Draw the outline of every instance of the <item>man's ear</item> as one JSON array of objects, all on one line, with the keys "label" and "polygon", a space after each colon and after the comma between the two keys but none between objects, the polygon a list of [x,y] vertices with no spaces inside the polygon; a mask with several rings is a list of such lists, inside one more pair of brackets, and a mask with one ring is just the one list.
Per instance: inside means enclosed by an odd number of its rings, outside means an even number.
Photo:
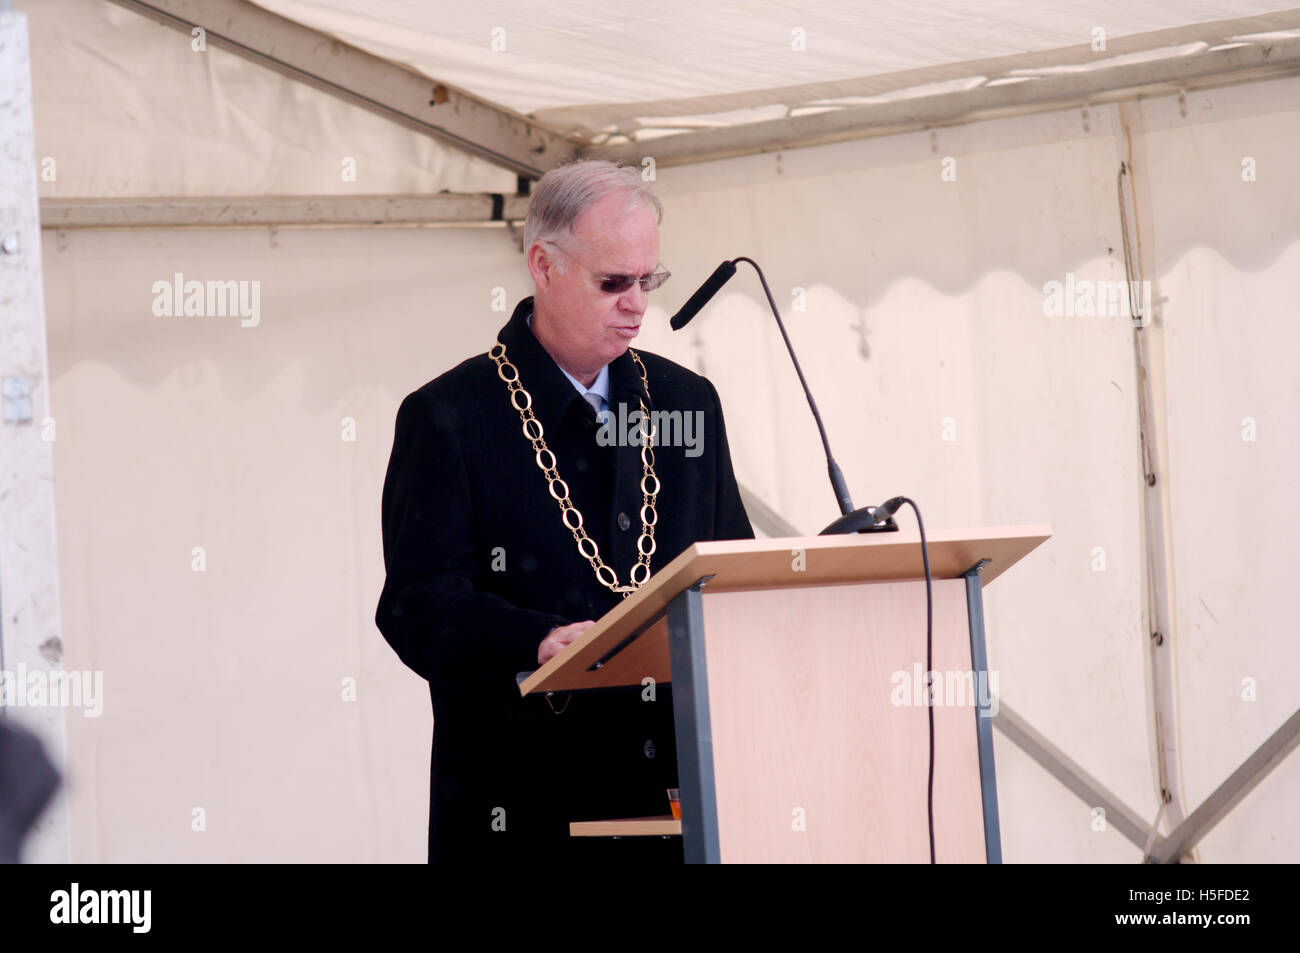
[{"label": "man's ear", "polygon": [[534,284],[538,290],[546,290],[550,282],[555,269],[555,259],[540,241],[535,241],[528,250],[527,259],[527,267]]}]

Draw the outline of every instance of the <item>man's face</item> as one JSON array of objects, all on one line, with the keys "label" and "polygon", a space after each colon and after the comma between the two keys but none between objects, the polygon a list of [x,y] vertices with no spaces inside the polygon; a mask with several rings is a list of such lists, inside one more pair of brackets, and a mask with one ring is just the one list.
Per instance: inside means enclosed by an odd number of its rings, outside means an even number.
[{"label": "man's face", "polygon": [[[645,203],[625,193],[614,193],[594,203],[574,221],[573,236],[561,236],[556,242],[561,250],[547,249],[551,263],[541,276],[534,272],[538,301],[550,317],[550,327],[564,353],[585,359],[592,367],[600,367],[622,355],[638,332],[649,297],[637,281],[621,293],[602,292],[599,275],[620,274],[640,276],[654,272],[659,262],[659,235],[654,213]],[[562,263],[563,273],[553,266]]]}]

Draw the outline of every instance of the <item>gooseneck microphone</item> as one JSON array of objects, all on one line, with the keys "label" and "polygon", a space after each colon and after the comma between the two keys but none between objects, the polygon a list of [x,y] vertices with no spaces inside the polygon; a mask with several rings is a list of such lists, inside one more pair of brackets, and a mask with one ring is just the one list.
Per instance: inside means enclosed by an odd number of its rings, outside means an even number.
[{"label": "gooseneck microphone", "polygon": [[688,323],[737,271],[734,261],[724,261],[669,321],[673,330],[679,330]]},{"label": "gooseneck microphone", "polygon": [[758,275],[816,422],[827,458],[828,474],[842,515],[818,535],[827,535],[866,532],[897,531],[898,527],[892,517],[893,510],[876,518],[876,508],[868,507],[855,510],[841,470],[832,455],[824,425],[795,353],[764,274],[758,264],[748,257],[741,256],[733,260],[723,262],[669,321],[673,330],[680,330],[696,315],[736,272],[736,263],[743,261],[751,265]]}]

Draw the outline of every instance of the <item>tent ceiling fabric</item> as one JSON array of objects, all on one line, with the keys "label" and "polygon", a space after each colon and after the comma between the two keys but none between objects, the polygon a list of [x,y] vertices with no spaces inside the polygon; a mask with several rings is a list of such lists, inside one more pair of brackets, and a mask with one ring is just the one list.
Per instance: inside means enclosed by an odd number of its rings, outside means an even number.
[{"label": "tent ceiling fabric", "polygon": [[[256,0],[256,5],[536,119],[577,138],[596,143],[613,134],[644,139],[684,129],[730,125],[926,92],[967,89],[991,79],[1093,68],[1139,58],[1182,55],[1245,36],[1298,30],[1300,13],[1283,2],[1182,0],[1147,6],[1119,0],[1100,0],[1062,10],[1020,0],[1002,0],[975,8],[958,0],[876,3],[865,13],[860,0],[827,0],[804,8],[775,0],[702,4],[672,0],[654,5],[616,0],[595,10],[584,0],[556,0],[544,5],[524,5],[515,0],[481,0],[473,4],[412,4],[405,0]],[[1105,30],[1105,52],[1092,49],[1096,29]],[[795,49],[800,29],[806,49]]]}]

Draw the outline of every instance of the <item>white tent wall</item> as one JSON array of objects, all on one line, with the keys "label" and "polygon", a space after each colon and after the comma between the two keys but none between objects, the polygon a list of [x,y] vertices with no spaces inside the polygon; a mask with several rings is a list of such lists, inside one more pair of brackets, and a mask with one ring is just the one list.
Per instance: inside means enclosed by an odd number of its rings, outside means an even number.
[{"label": "white tent wall", "polygon": [[[430,718],[425,686],[399,664],[372,625],[382,573],[377,504],[397,405],[408,391],[487,345],[507,315],[492,310],[493,288],[527,294],[519,254],[501,228],[46,231],[44,252],[54,412],[56,493],[66,666],[104,671],[104,715],[67,720],[73,860],[423,860]],[[986,591],[990,657],[1002,699],[1146,819],[1157,815],[1142,615],[1143,538],[1132,329],[1127,317],[1048,316],[1046,281],[1125,279],[1115,183],[1120,155],[1117,106],[991,122],[658,171],[666,206],[662,259],[675,275],[648,314],[641,345],[708,373],[722,393],[738,476],[803,532],[815,532],[835,514],[815,431],[753,274],[744,270],[689,330],[672,335],[665,318],[720,259],[748,253],[765,266],[859,506],[905,491],[922,505],[928,529],[1051,522],[1054,539]],[[1299,543],[1266,529],[1295,522],[1296,457],[1293,292],[1299,200],[1285,177],[1300,141],[1299,79],[1197,93],[1142,102],[1133,144],[1151,230],[1143,235],[1164,327],[1180,728],[1186,811],[1190,811],[1297,707],[1282,675],[1300,662],[1283,601]],[[240,82],[190,85],[186,39],[105,4],[59,1],[30,7],[39,156],[57,155],[60,181],[41,184],[42,196],[338,192],[338,158],[384,134],[398,145],[369,152],[374,179],[356,191],[512,189],[514,176],[464,158],[427,168],[409,133],[261,70]],[[1140,852],[1020,751],[995,733],[1005,859],[1135,862]],[[122,84],[118,35],[75,63],[62,52],[81,29],[42,11],[75,7],[107,30],[175,39],[182,52],[143,61],[134,133],[85,125],[66,73]],[[1202,842],[1202,860],[1296,860],[1300,834],[1283,822],[1300,785],[1294,756]],[[154,317],[152,285],[179,272],[190,279],[260,281],[261,319]],[[213,164],[207,151],[231,136],[217,117],[234,108],[256,116],[257,134]],[[222,77],[258,69],[213,50],[208,73]],[[1257,159],[1258,181],[1241,181],[1242,157]],[[183,110],[210,111],[212,121],[184,123]],[[1244,677],[1257,679],[1257,701],[1242,700]],[[1257,420],[1257,439],[1241,440],[1243,417]],[[344,701],[344,679],[356,679],[356,702]]]},{"label": "white tent wall", "polygon": [[[1300,80],[1292,79],[1187,95],[1183,105],[1174,96],[1145,104],[1140,144],[1150,183],[1157,290],[1163,301],[1175,570],[1182,758],[1189,808],[1195,807],[1300,706],[1293,673],[1300,661],[1292,594],[1300,547],[1293,528],[1300,523],[1300,374],[1294,362],[1300,346],[1295,277],[1300,274],[1300,191],[1295,188],[1296,156],[1300,149]],[[1300,759],[1293,753],[1204,839],[1200,856],[1208,861],[1293,862],[1300,858],[1300,832],[1293,821],[1300,790]]]},{"label": "white tent wall", "polygon": [[[427,691],[385,645],[372,620],[383,577],[378,503],[397,404],[405,394],[472,352],[485,350],[505,317],[489,310],[494,285],[524,291],[518,255],[501,229],[398,229],[390,230],[282,230],[272,241],[265,230],[81,232],[47,243],[50,337],[58,438],[55,453],[68,668],[103,670],[105,704],[101,717],[68,719],[74,861],[421,861],[425,853],[431,720]],[[191,278],[260,281],[261,313],[257,327],[242,327],[239,317],[154,317],[151,286],[179,271]],[[203,809],[206,832],[191,832],[194,808]]]}]

